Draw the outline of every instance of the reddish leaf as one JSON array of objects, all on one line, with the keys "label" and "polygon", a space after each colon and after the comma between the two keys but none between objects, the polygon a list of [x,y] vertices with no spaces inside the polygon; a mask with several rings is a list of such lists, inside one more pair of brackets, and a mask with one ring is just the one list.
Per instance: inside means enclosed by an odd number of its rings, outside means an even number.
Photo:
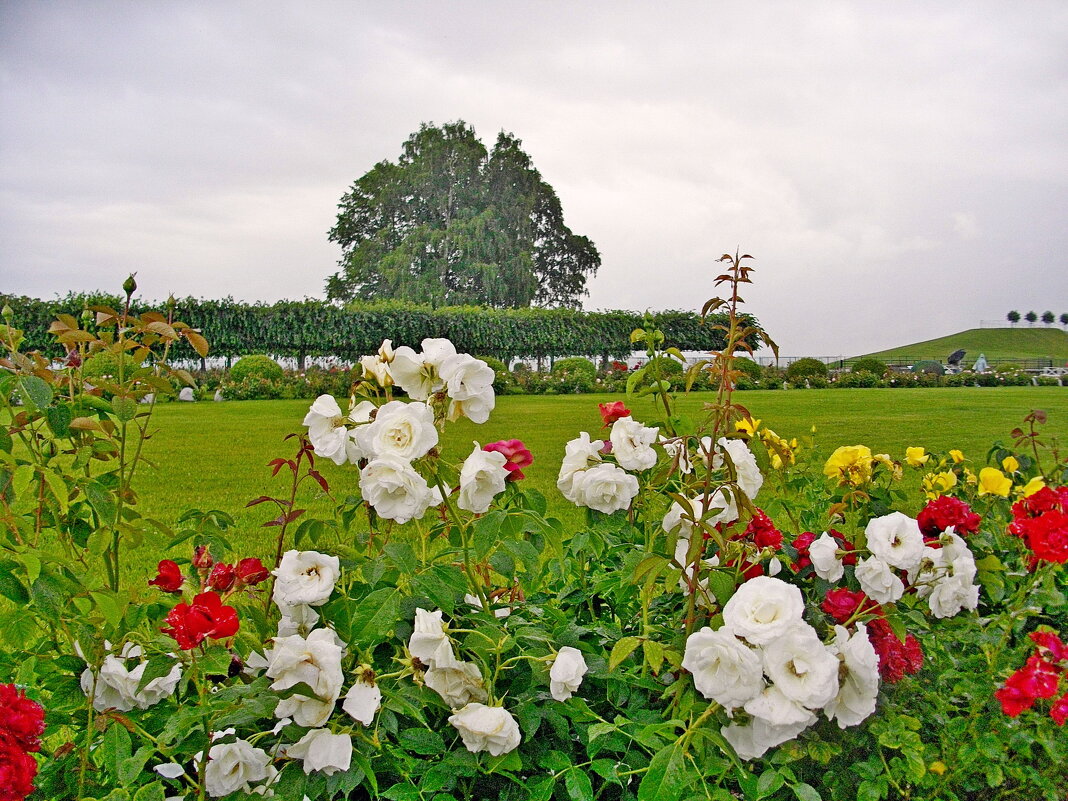
[{"label": "reddish leaf", "polygon": [[329,485],[325,478],[317,471],[313,470],[309,470],[308,475],[318,482],[318,483],[322,488],[324,492],[329,492]]},{"label": "reddish leaf", "polygon": [[259,504],[264,502],[273,501],[277,502],[277,499],[272,498],[268,496],[261,496],[247,503],[245,509]]},{"label": "reddish leaf", "polygon": [[282,519],[287,523],[292,522],[297,519],[305,513],[306,509],[294,509],[282,515]]}]

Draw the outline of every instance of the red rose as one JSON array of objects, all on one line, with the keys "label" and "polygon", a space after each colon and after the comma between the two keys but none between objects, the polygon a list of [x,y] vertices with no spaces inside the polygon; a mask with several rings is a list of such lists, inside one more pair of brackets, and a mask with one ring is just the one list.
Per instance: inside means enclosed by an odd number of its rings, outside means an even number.
[{"label": "red rose", "polygon": [[506,458],[505,468],[508,472],[507,480],[516,481],[525,478],[521,468],[531,465],[533,461],[533,457],[522,441],[515,439],[490,443],[483,447],[483,451],[502,453]]},{"label": "red rose", "polygon": [[928,503],[916,518],[920,529],[926,538],[935,538],[952,526],[956,534],[961,537],[977,532],[982,517],[972,511],[968,504],[949,496],[942,495]]},{"label": "red rose", "polygon": [[1028,546],[1033,552],[1036,557],[1043,560],[1062,564],[1068,561],[1068,514],[1054,509],[1026,522],[1026,538]]},{"label": "red rose", "polygon": [[812,532],[804,532],[794,539],[792,543],[793,548],[797,551],[797,558],[793,566],[795,572],[811,565],[809,549],[811,545],[816,539],[816,535]]},{"label": "red rose", "polygon": [[597,404],[603,421],[603,427],[607,427],[617,420],[631,415],[631,411],[625,407],[624,402],[620,401],[613,401],[615,402]]},{"label": "red rose", "polygon": [[770,519],[761,509],[756,509],[754,516],[747,526],[743,536],[751,538],[755,545],[760,548],[769,547],[777,550],[782,547],[783,536]]},{"label": "red rose", "polygon": [[904,643],[899,639],[885,618],[877,618],[867,622],[867,631],[869,639],[879,658],[879,669],[884,682],[893,683],[901,680],[905,674],[914,674],[922,668],[923,654],[919,641],[911,634],[907,634]]},{"label": "red rose", "polygon": [[0,801],[21,801],[34,791],[33,781],[38,769],[36,760],[13,739],[4,732],[0,732]]},{"label": "red rose", "polygon": [[1029,634],[1029,638],[1039,647],[1040,652],[1044,650],[1049,652],[1047,659],[1052,662],[1064,661],[1068,660],[1068,648],[1060,638],[1055,634],[1051,632],[1039,631],[1034,631]]},{"label": "red rose", "polygon": [[1063,726],[1068,718],[1068,693],[1066,693],[1054,703],[1050,710],[1050,716],[1058,726]]},{"label": "red rose", "polygon": [[168,615],[164,621],[169,625],[161,630],[175,639],[181,650],[190,650],[207,638],[220,639],[232,636],[238,631],[240,623],[235,608],[223,605],[219,595],[210,591],[196,595],[191,604],[179,603]]},{"label": "red rose", "polygon": [[867,597],[863,592],[859,591],[854,592],[844,588],[838,588],[828,592],[820,608],[829,614],[839,623],[843,624],[853,616],[860,609]]},{"label": "red rose", "polygon": [[0,684],[0,732],[7,735],[17,743],[23,750],[32,752],[40,749],[40,736],[44,730],[44,711],[40,704],[26,697],[24,693],[12,684]]},{"label": "red rose", "polygon": [[1035,698],[1016,688],[1006,686],[994,692],[994,696],[1000,702],[1003,713],[1010,717],[1015,717],[1033,706]]},{"label": "red rose", "polygon": [[149,585],[158,586],[162,591],[170,593],[176,593],[180,592],[184,579],[181,569],[177,563],[171,560],[162,560],[158,563],[157,570],[157,576],[148,582]]},{"label": "red rose", "polygon": [[192,564],[199,569],[210,569],[214,563],[213,559],[206,546],[201,545],[195,548]]},{"label": "red rose", "polygon": [[266,580],[270,577],[270,573],[258,558],[244,558],[238,564],[236,570],[237,577],[245,586],[251,586]]},{"label": "red rose", "polygon": [[207,580],[205,584],[205,588],[215,590],[219,592],[225,592],[232,588],[236,579],[236,572],[232,565],[225,563],[216,563],[212,568]]}]

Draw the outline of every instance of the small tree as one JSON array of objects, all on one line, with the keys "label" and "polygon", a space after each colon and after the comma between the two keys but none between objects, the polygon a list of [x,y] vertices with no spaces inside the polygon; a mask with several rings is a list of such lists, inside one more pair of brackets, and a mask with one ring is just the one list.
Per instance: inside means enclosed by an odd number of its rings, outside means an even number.
[{"label": "small tree", "polygon": [[1068,327],[1068,313],[1062,313],[1059,318],[1059,320],[1062,326]]},{"label": "small tree", "polygon": [[1051,325],[1055,319],[1055,314],[1051,311],[1048,310],[1043,313],[1041,318],[1044,324],[1047,326]]},{"label": "small tree", "polygon": [[1014,328],[1019,321],[1020,321],[1021,317],[1020,312],[1013,310],[1007,313],[1007,319]]},{"label": "small tree", "polygon": [[1033,326],[1038,319],[1038,315],[1033,311],[1029,311],[1025,316],[1025,318],[1029,324],[1029,325]]}]

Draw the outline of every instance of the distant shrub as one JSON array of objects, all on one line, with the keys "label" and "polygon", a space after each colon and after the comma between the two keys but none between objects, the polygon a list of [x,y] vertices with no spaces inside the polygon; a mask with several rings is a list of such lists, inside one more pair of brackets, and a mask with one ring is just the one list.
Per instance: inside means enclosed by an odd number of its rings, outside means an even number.
[{"label": "distant shrub", "polygon": [[923,360],[915,363],[912,368],[913,373],[919,374],[921,373],[931,375],[942,376],[945,372],[943,365],[937,361],[929,360]]},{"label": "distant shrub", "polygon": [[87,378],[114,377],[118,377],[118,361],[116,357],[113,353],[105,351],[100,351],[87,358],[83,364],[82,369],[83,375]]},{"label": "distant shrub", "polygon": [[260,379],[268,381],[278,381],[282,379],[284,372],[281,366],[272,359],[265,355],[251,355],[240,358],[230,369],[230,378],[232,382],[242,382],[248,379]]},{"label": "distant shrub", "polygon": [[1057,378],[1050,376],[1037,376],[1037,382],[1039,386],[1060,386]]},{"label": "distant shrub", "polygon": [[791,363],[786,370],[786,378],[791,382],[799,382],[803,385],[803,379],[815,376],[826,378],[828,374],[828,369],[825,363],[815,358],[803,358]]},{"label": "distant shrub", "polygon": [[886,374],[887,370],[887,365],[880,360],[872,357],[868,357],[859,359],[851,365],[851,373],[858,373],[865,372],[870,373],[880,378]]},{"label": "distant shrub", "polygon": [[1000,364],[993,368],[997,373],[1013,373],[1017,372],[1021,369],[1019,365],[1015,363],[1007,362],[1006,363]]},{"label": "distant shrub", "polygon": [[743,357],[739,357],[734,360],[734,367],[754,381],[758,381],[764,376],[764,369],[757,363],[751,359]]},{"label": "distant shrub", "polygon": [[554,363],[550,376],[551,381],[544,391],[547,395],[551,389],[556,393],[581,393],[594,391],[597,369],[595,365],[587,359],[580,357],[571,357],[559,360]]},{"label": "distant shrub", "polygon": [[587,359],[582,357],[570,357],[558,360],[553,365],[551,374],[555,376],[567,375],[573,373],[588,375],[591,381],[596,377],[597,369],[595,365]]},{"label": "distant shrub", "polygon": [[861,371],[859,372],[853,372],[843,373],[838,376],[835,385],[840,388],[870,388],[879,386],[880,382],[879,377],[871,371]]}]

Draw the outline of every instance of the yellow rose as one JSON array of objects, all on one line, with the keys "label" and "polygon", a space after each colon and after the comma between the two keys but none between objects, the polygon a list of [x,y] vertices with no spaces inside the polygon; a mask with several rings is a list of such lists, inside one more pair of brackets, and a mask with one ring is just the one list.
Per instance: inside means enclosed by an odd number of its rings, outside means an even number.
[{"label": "yellow rose", "polygon": [[964,474],[966,483],[970,485],[976,485],[978,482],[976,475],[969,469],[966,466],[964,469]]},{"label": "yellow rose", "polygon": [[1024,497],[1029,497],[1045,487],[1046,485],[1043,476],[1036,476],[1030,480],[1027,484],[1017,490]]},{"label": "yellow rose", "polygon": [[736,430],[747,434],[751,436],[755,434],[760,425],[761,421],[759,420],[753,420],[750,418],[745,418],[747,419],[736,421],[735,426]]},{"label": "yellow rose", "polygon": [[1017,459],[1012,456],[1007,456],[1002,461],[1002,467],[1006,473],[1015,473],[1019,468],[1019,463]]},{"label": "yellow rose", "polygon": [[955,449],[949,451],[949,456],[953,459],[954,463],[958,464],[964,461],[965,457],[962,451]]},{"label": "yellow rose", "polygon": [[908,447],[906,450],[906,462],[913,467],[920,467],[926,463],[930,457],[925,451],[924,447]]},{"label": "yellow rose", "polygon": [[831,454],[824,467],[824,474],[830,478],[837,479],[839,483],[857,485],[863,484],[870,480],[871,476],[873,456],[870,449],[862,445],[840,447]]},{"label": "yellow rose", "polygon": [[958,481],[957,477],[952,471],[945,471],[936,473],[930,473],[925,476],[922,482],[922,486],[928,498],[933,499],[946,493],[956,485]]},{"label": "yellow rose", "polygon": [[1008,497],[1012,484],[1011,479],[1009,478],[996,468],[990,467],[985,467],[980,471],[978,479],[980,496],[989,494],[996,495],[1003,497]]}]

